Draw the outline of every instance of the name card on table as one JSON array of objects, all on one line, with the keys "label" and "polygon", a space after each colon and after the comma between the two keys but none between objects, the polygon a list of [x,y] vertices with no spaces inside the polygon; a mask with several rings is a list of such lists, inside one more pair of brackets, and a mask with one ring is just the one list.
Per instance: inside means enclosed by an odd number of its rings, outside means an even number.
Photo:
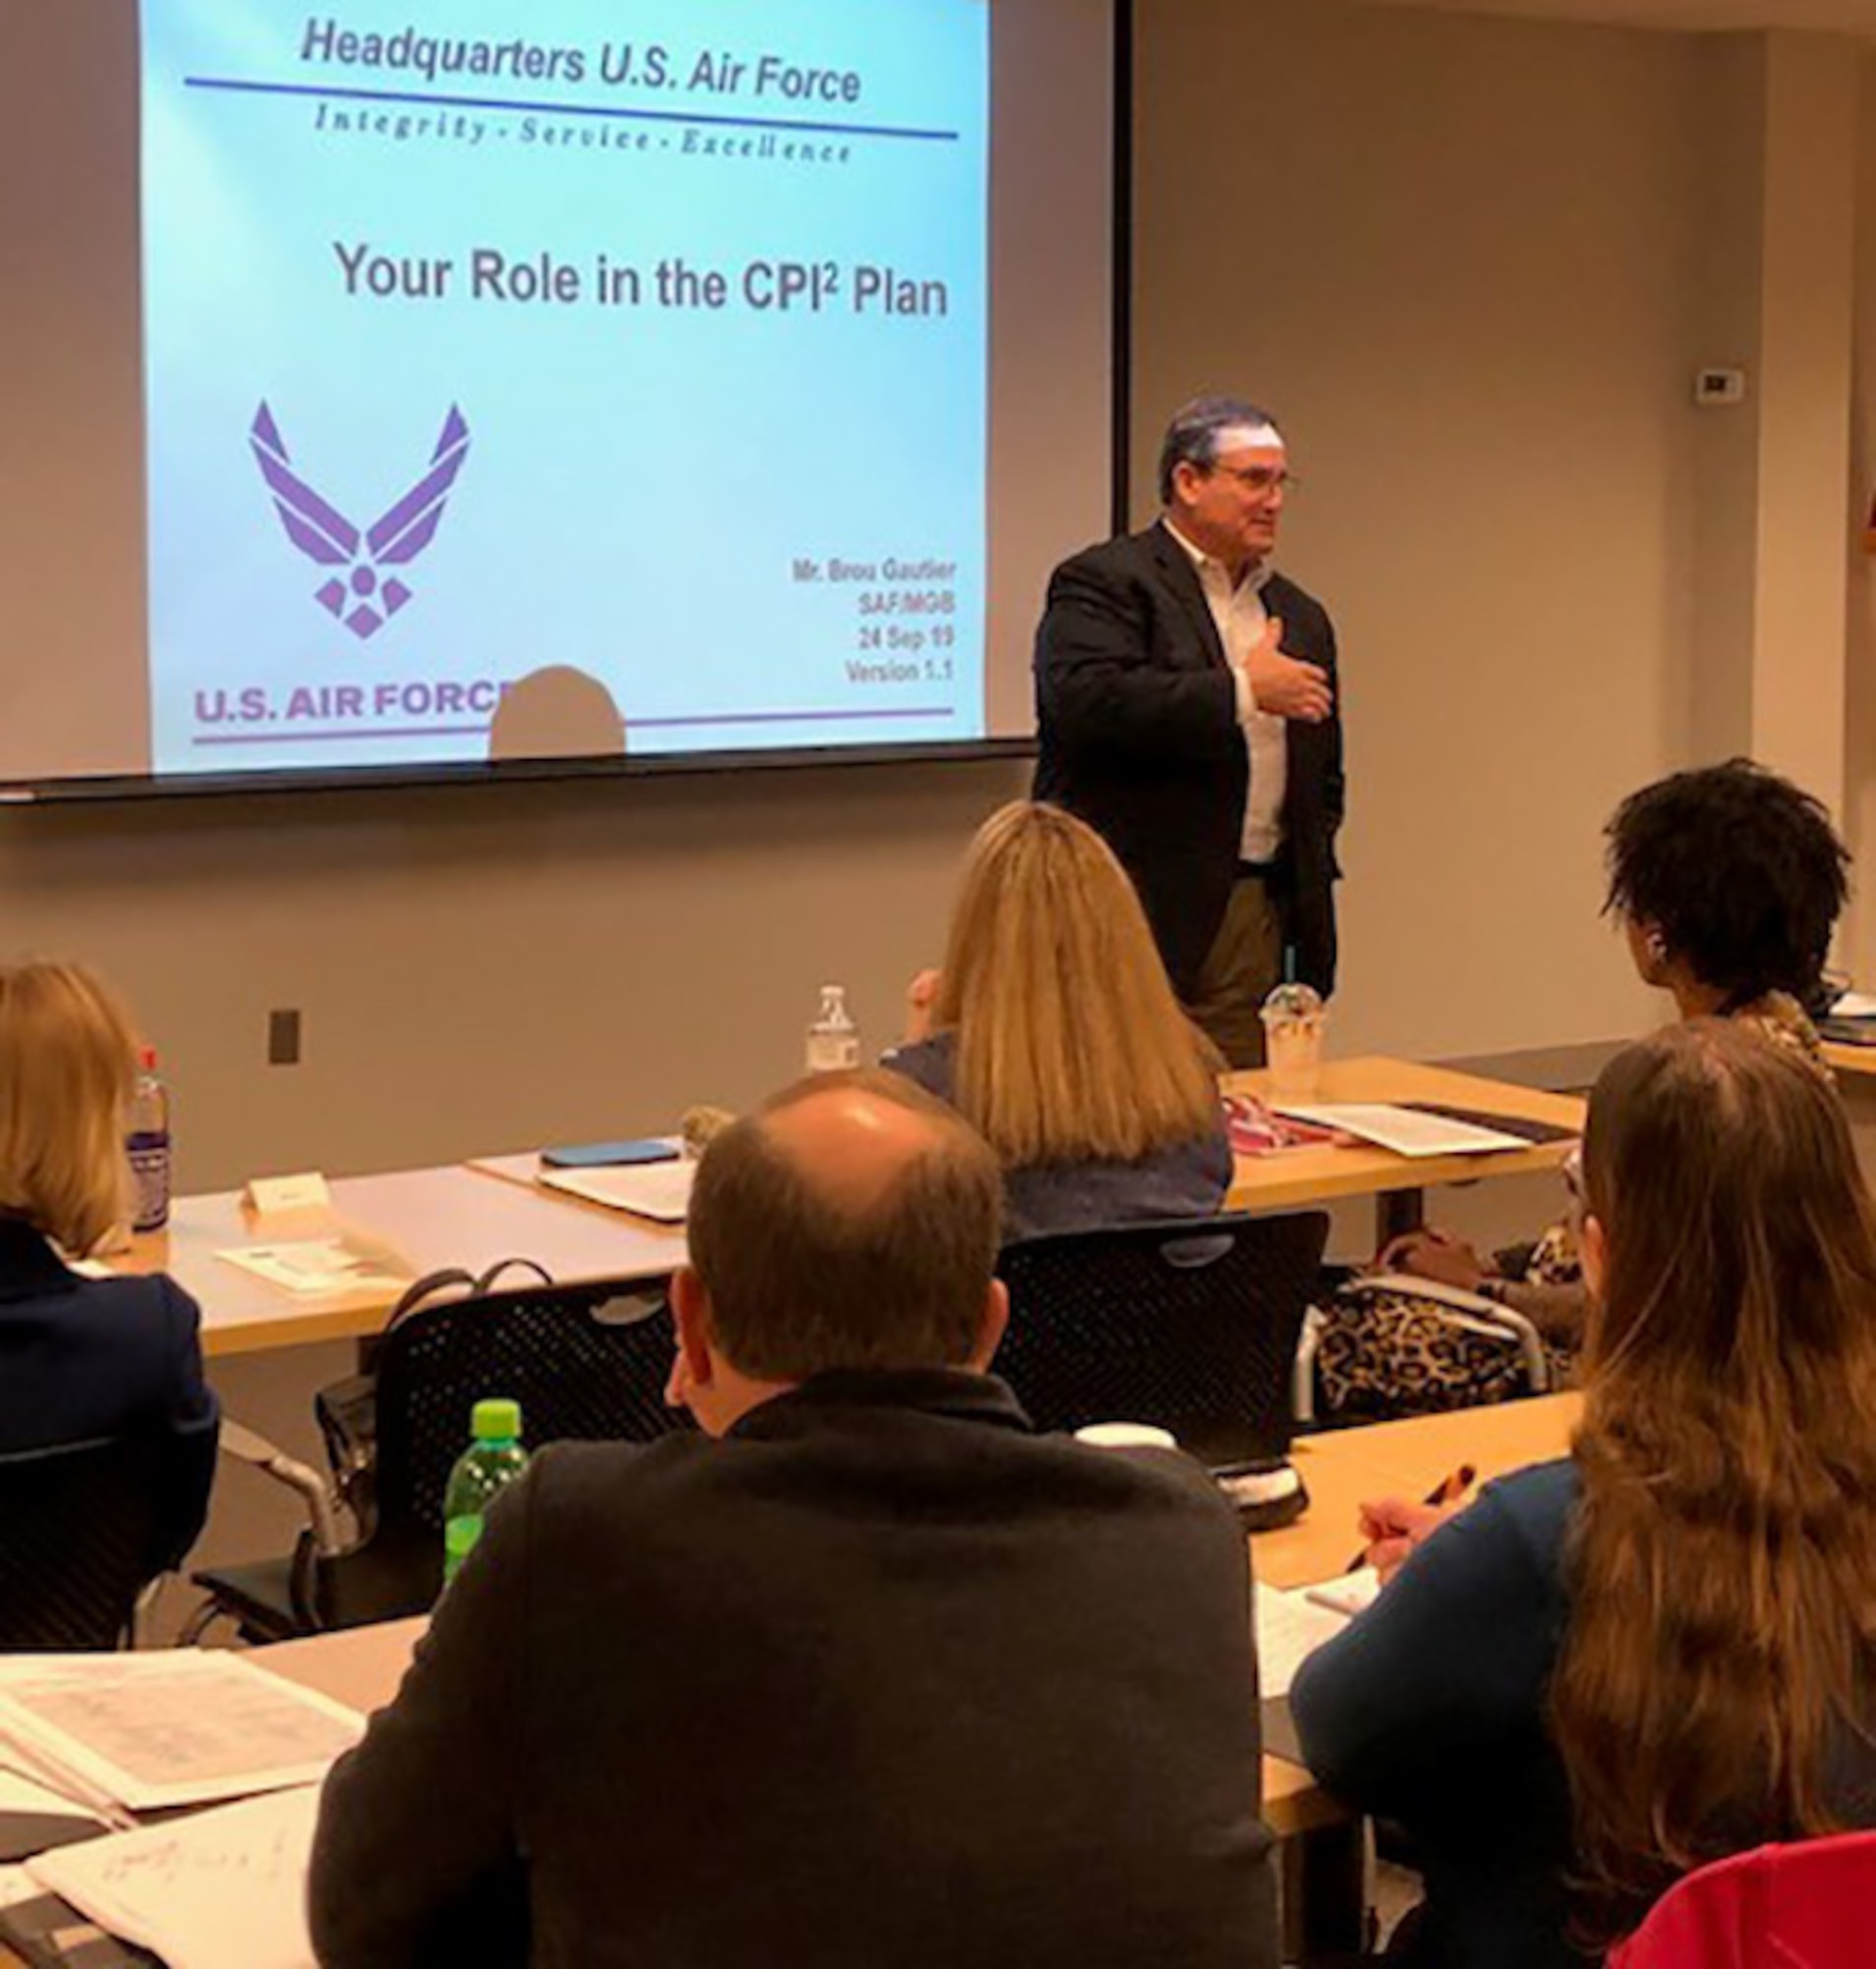
[{"label": "name card on table", "polygon": [[255,1177],[248,1182],[241,1195],[242,1209],[259,1228],[265,1229],[284,1223],[302,1224],[331,1217],[332,1197],[326,1178],[318,1171],[276,1177]]}]

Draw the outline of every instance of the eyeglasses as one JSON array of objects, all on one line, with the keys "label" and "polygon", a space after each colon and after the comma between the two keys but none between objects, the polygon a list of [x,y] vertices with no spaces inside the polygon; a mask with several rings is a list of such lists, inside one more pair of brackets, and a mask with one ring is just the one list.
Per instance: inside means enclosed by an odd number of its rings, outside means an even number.
[{"label": "eyeglasses", "polygon": [[1248,492],[1261,497],[1277,493],[1288,495],[1300,490],[1301,481],[1286,470],[1262,467],[1239,468],[1214,463],[1210,469],[1232,477]]}]

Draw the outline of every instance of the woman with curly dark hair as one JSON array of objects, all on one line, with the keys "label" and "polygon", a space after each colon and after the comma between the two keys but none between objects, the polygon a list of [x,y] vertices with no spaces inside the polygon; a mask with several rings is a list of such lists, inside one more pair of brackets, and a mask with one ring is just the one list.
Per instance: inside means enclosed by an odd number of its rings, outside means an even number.
[{"label": "woman with curly dark hair", "polygon": [[[1846,901],[1849,857],[1821,803],[1790,782],[1744,758],[1674,774],[1627,796],[1606,825],[1608,883],[1604,912],[1619,919],[1641,980],[1671,994],[1680,1019],[1717,1016],[1742,1020],[1829,1076],[1810,1017],[1826,998],[1823,972],[1834,928]],[[1488,1260],[1468,1243],[1436,1231],[1412,1233],[1382,1253],[1382,1268],[1480,1294],[1532,1319],[1549,1342],[1569,1350],[1580,1336],[1584,1302],[1574,1242],[1559,1226],[1533,1245],[1515,1246]]]},{"label": "woman with curly dark hair", "polygon": [[1787,1026],[1791,1008],[1808,1014],[1822,1009],[1823,971],[1836,921],[1846,902],[1848,857],[1820,802],[1787,781],[1745,759],[1675,774],[1627,797],[1607,825],[1609,884],[1604,912],[1619,916],[1642,981],[1671,992],[1682,1017],[1767,1014]]}]

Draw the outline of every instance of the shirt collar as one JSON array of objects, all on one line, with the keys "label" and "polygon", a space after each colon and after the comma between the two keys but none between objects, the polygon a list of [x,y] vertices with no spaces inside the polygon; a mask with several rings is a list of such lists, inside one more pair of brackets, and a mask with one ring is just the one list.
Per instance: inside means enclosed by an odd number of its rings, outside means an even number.
[{"label": "shirt collar", "polygon": [[1033,1429],[1010,1387],[996,1376],[964,1368],[893,1370],[838,1370],[822,1373],[750,1411],[729,1429],[729,1436],[779,1436],[812,1423],[816,1411],[870,1409],[905,1410],[987,1424],[1029,1434]]},{"label": "shirt collar", "polygon": [[1268,559],[1251,569],[1233,587],[1229,572],[1223,563],[1203,550],[1187,538],[1170,518],[1162,516],[1160,523],[1164,529],[1185,552],[1202,575],[1209,570],[1214,570],[1234,594],[1246,592],[1261,594],[1273,576],[1274,568]]}]

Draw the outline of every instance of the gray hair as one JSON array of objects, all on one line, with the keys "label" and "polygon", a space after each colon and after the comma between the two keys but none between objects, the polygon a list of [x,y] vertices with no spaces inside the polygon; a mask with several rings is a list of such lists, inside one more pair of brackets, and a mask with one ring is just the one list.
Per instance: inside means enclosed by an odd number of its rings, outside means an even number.
[{"label": "gray hair", "polygon": [[1175,412],[1164,436],[1158,466],[1158,483],[1161,506],[1172,503],[1174,470],[1182,462],[1209,469],[1216,461],[1220,435],[1231,428],[1264,425],[1280,431],[1277,420],[1270,413],[1244,400],[1219,396],[1203,396],[1186,403]]}]

